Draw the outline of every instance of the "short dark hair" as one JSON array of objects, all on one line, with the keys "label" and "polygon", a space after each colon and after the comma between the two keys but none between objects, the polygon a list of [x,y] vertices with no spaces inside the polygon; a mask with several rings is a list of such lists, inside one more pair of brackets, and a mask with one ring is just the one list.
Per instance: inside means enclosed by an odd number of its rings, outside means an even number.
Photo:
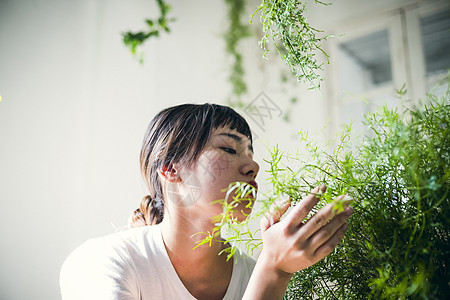
[{"label": "short dark hair", "polygon": [[207,103],[205,104],[184,104],[164,109],[153,118],[146,131],[140,155],[140,164],[141,172],[150,192],[141,202],[140,208],[135,211],[132,217],[132,225],[136,226],[140,223],[147,225],[157,224],[162,221],[164,212],[164,200],[162,186],[157,172],[164,167],[169,168],[175,163],[189,166],[196,161],[204,149],[211,136],[213,130],[223,127],[229,127],[248,137],[252,144],[252,135],[248,124],[245,119],[230,107]]}]

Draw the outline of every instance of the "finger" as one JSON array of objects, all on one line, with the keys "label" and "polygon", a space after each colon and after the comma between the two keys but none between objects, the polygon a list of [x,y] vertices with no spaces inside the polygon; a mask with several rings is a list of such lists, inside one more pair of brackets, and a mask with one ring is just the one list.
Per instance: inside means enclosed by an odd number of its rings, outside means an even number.
[{"label": "finger", "polygon": [[[338,211],[334,208],[336,203],[334,202],[328,204],[307,221],[305,225],[301,228],[300,233],[306,238],[312,235],[320,229],[326,224],[336,215]],[[344,201],[345,196],[341,196],[335,201]],[[344,207],[348,207],[349,202],[344,202]]]},{"label": "finger", "polygon": [[332,220],[312,234],[310,238],[310,245],[313,247],[318,247],[333,237],[339,230],[343,224],[345,224],[350,217],[352,215],[353,211],[352,207],[347,206],[344,211],[333,218]]},{"label": "finger", "polygon": [[348,226],[345,222],[336,232],[333,236],[319,247],[318,247],[315,252],[315,256],[320,259],[319,260],[323,258],[332,252],[339,243],[343,238]]},{"label": "finger", "polygon": [[333,212],[338,213],[342,212],[347,206],[353,202],[353,198],[347,195],[341,195],[341,196],[337,198],[332,202],[334,205]]},{"label": "finger", "polygon": [[261,227],[262,232],[264,232],[270,227],[274,224],[278,223],[280,220],[283,214],[286,212],[290,205],[290,199],[289,197],[288,201],[284,201],[280,202],[277,201],[273,203],[269,209],[268,213],[261,219],[260,227]]},{"label": "finger", "polygon": [[322,185],[312,190],[310,194],[301,200],[292,210],[286,218],[286,222],[288,223],[290,227],[294,227],[297,228],[298,226],[308,214],[315,205],[316,205],[320,198],[320,194],[324,193],[326,189],[326,185]]}]

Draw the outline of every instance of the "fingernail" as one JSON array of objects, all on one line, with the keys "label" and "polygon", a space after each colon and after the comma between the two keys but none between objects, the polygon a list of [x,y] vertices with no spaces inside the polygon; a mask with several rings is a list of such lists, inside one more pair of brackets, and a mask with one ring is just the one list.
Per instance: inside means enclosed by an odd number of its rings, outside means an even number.
[{"label": "fingernail", "polygon": [[341,201],[348,202],[352,201],[353,199],[353,198],[347,195],[345,195],[341,200]]},{"label": "fingernail", "polygon": [[351,197],[347,195],[343,195],[336,199],[336,201],[341,202],[345,208],[346,207],[347,207],[352,203],[353,199],[352,197],[351,199]]},{"label": "fingernail", "polygon": [[353,208],[351,206],[347,206],[344,210],[344,214],[348,216],[352,215],[353,211]]},{"label": "fingernail", "polygon": [[284,207],[285,206],[291,202],[290,196],[289,198],[285,199],[278,199],[275,201],[275,205],[280,208]]}]

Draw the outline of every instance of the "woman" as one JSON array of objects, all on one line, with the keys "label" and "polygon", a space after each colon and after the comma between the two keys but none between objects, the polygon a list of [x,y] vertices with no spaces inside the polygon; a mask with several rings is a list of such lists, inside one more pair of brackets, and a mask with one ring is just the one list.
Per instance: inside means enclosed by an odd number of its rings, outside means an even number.
[{"label": "woman", "polygon": [[[302,222],[318,200],[317,194],[326,187],[317,188],[280,221],[289,204],[273,212],[260,222],[264,247],[256,263],[244,254],[236,254],[232,261],[219,254],[227,245],[221,242],[215,242],[193,249],[205,236],[196,233],[214,231],[213,218],[222,212],[222,204],[211,204],[214,200],[225,199],[225,190],[232,182],[245,182],[257,188],[255,180],[260,167],[253,159],[252,136],[247,122],[231,108],[213,104],[195,105],[186,104],[165,109],[156,116],[148,127],[141,151],[141,171],[150,192],[144,199],[132,219],[135,228],[86,242],[69,256],[62,269],[60,281],[63,299],[282,299],[288,283],[294,272],[312,265],[328,255],[343,237],[352,210],[349,206],[340,214],[334,217],[332,206],[326,206],[307,222]],[[242,220],[250,211],[243,202],[235,211],[234,216]]]}]

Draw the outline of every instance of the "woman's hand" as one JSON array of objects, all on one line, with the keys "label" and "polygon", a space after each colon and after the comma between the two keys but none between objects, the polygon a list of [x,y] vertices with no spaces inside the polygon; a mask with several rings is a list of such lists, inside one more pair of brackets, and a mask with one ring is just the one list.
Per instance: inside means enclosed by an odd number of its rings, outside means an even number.
[{"label": "woman's hand", "polygon": [[268,268],[273,268],[274,271],[284,272],[288,274],[292,274],[299,270],[304,269],[316,263],[333,251],[333,250],[342,239],[347,228],[346,222],[354,210],[347,205],[342,213],[336,214],[333,203],[328,204],[306,222],[303,222],[312,208],[316,205],[320,198],[319,194],[325,192],[326,188],[324,185],[315,189],[307,196],[295,206],[292,210],[284,219],[280,221],[281,217],[291,204],[289,203],[274,211],[261,220],[261,227],[263,242],[263,249],[260,258]]},{"label": "woman's hand", "polygon": [[328,204],[305,223],[304,220],[320,198],[318,194],[325,192],[326,186],[319,186],[293,208],[291,212],[280,222],[281,217],[289,207],[290,202],[278,208],[274,207],[266,217],[261,220],[261,226],[263,242],[263,248],[249,282],[243,300],[268,299],[282,299],[289,282],[295,272],[308,267],[319,261],[333,251],[333,250],[343,237],[347,227],[346,222],[353,212],[352,208],[347,206],[342,213],[338,214],[334,211],[334,204]]}]

